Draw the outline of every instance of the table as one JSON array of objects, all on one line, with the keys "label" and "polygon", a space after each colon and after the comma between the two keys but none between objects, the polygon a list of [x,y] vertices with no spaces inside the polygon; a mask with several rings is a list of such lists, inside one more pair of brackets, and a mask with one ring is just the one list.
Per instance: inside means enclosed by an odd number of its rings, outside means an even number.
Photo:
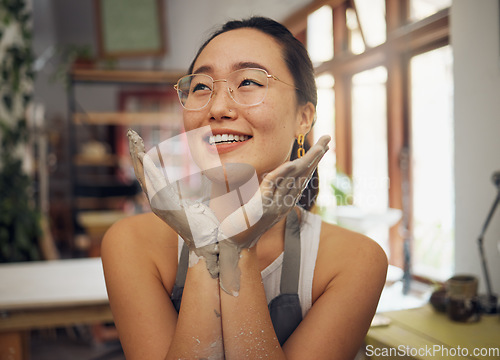
[{"label": "table", "polygon": [[429,304],[420,308],[382,313],[391,320],[389,326],[371,327],[365,339],[366,347],[365,352],[368,358],[374,359],[500,359],[500,315],[483,315],[480,321],[475,323],[460,323],[449,320],[445,314],[436,312]]},{"label": "table", "polygon": [[84,259],[74,259],[6,264],[0,264],[0,359],[9,359],[14,360],[29,359],[28,338],[30,329],[79,324],[87,324],[112,321],[113,319],[109,306],[102,267],[101,258],[88,258]]}]

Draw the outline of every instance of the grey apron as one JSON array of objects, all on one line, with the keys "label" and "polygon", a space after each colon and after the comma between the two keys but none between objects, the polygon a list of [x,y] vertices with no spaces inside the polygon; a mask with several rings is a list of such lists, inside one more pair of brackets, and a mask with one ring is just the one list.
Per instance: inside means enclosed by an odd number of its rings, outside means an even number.
[{"label": "grey apron", "polygon": [[[282,346],[302,320],[302,312],[299,299],[298,292],[300,265],[300,224],[295,210],[292,210],[286,218],[286,223],[283,261],[279,295],[272,299],[268,306],[271,318],[275,332],[280,344]],[[177,312],[179,313],[188,265],[188,248],[184,243],[181,253],[174,287],[172,291],[171,300]]]}]

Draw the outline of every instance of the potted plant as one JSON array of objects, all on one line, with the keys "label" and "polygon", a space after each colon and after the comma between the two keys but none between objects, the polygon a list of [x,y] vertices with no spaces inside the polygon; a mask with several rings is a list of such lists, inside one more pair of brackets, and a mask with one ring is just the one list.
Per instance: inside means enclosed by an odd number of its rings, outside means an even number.
[{"label": "potted plant", "polygon": [[33,200],[33,182],[23,169],[23,159],[28,133],[26,110],[31,99],[33,87],[33,73],[32,69],[33,55],[31,48],[31,30],[29,26],[31,19],[31,14],[29,8],[23,0],[2,1],[0,8],[0,36],[2,43],[0,50],[0,197],[0,262],[7,262],[39,259],[38,239],[41,233],[39,215]]},{"label": "potted plant", "polygon": [[68,84],[68,73],[75,69],[90,69],[95,67],[96,61],[92,47],[87,44],[82,45],[70,44],[58,48],[57,52],[60,62],[55,72],[52,76],[52,80],[61,82],[66,85]]}]

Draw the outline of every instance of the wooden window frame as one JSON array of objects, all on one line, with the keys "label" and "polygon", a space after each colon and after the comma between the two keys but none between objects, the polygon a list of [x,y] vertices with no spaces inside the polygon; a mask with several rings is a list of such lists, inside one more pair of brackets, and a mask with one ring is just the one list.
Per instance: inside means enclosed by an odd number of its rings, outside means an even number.
[{"label": "wooden window frame", "polygon": [[[409,22],[409,0],[386,0],[386,15],[387,37],[386,42],[376,47],[366,49],[363,53],[356,55],[350,53],[348,47],[348,34],[345,17],[345,11],[348,6],[353,6],[353,0],[315,0],[283,22],[295,34],[307,31],[307,16],[324,5],[332,6],[334,34],[334,58],[317,66],[315,70],[317,75],[330,72],[335,78],[335,124],[337,166],[347,174],[352,176],[352,116],[351,112],[352,98],[352,76],[357,73],[380,66],[386,67],[388,72],[387,91],[388,176],[390,181],[389,196],[389,207],[404,210],[402,233],[399,226],[392,226],[390,233],[390,264],[400,267],[404,267],[403,236],[411,236],[412,231],[411,180],[411,166],[401,168],[401,157],[410,152],[411,125],[409,60],[414,56],[449,44],[449,9],[444,9],[418,22]],[[402,189],[405,179],[408,179],[408,188],[405,200]]]}]

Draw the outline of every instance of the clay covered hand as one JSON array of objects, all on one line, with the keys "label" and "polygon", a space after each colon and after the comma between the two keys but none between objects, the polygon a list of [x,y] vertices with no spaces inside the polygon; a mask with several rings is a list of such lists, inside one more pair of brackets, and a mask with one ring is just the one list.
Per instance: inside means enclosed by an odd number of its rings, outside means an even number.
[{"label": "clay covered hand", "polygon": [[[287,215],[289,211],[293,209],[314,172],[319,162],[328,149],[329,136],[323,136],[318,141],[303,157],[284,163],[264,177],[257,192],[242,207],[225,218],[221,224],[218,237],[220,256],[219,254],[220,283],[223,290],[232,295],[237,295],[239,290],[239,275],[238,262],[241,249],[253,247],[264,233]],[[251,225],[245,227],[245,223]],[[246,230],[237,231],[242,228]]]},{"label": "clay covered hand", "polygon": [[[221,223],[217,240],[220,242],[225,240],[239,248],[248,248],[254,246],[262,234],[286,216],[291,209],[296,205],[302,193],[313,174],[320,160],[328,149],[329,136],[323,136],[318,141],[303,157],[285,163],[266,175],[263,179],[258,189],[248,201],[239,209],[226,217]],[[251,225],[246,227],[245,223]]]},{"label": "clay covered hand", "polygon": [[218,252],[217,239],[218,228],[220,224],[217,218],[211,209],[203,203],[181,198],[178,193],[175,184],[170,184],[150,156],[145,151],[143,139],[133,130],[128,130],[129,146],[135,174],[150,203],[153,212],[181,236],[186,243],[190,251],[190,258],[204,257],[207,263],[207,267],[213,277],[217,276],[218,272],[217,259]]}]

